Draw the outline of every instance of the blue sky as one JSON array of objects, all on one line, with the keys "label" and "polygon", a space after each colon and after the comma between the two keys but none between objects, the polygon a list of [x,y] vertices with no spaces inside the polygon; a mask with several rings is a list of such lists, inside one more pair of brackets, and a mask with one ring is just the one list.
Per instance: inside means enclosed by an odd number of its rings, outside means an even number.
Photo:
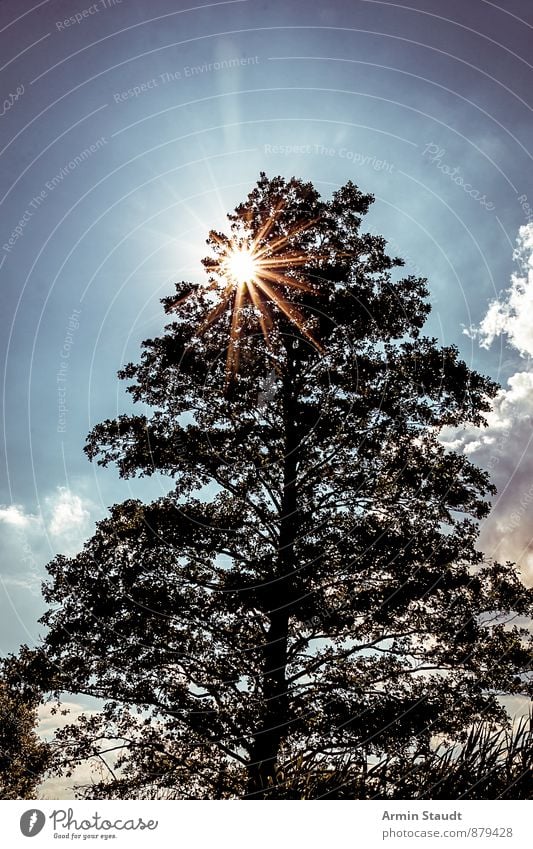
[{"label": "blue sky", "polygon": [[[529,367],[533,338],[526,319],[533,303],[532,69],[533,8],[527,0],[506,0],[505,5],[481,0],[411,0],[409,5],[363,0],[311,4],[298,0],[239,0],[207,4],[134,0],[87,2],[4,0],[0,8],[2,103],[0,107],[0,272],[3,300],[0,323],[3,388],[3,447],[0,501],[0,650],[4,653],[37,639],[42,605],[39,588],[45,564],[56,552],[75,552],[110,505],[132,495],[149,499],[167,490],[168,480],[120,481],[115,471],[90,466],[82,450],[87,431],[98,421],[130,409],[116,372],[126,360],[137,360],[140,341],[161,331],[165,320],[159,302],[177,279],[201,280],[207,230],[224,227],[224,215],[251,189],[260,171],[310,179],[325,196],[349,179],[377,197],[365,227],[390,239],[392,253],[406,257],[406,271],[429,277],[433,312],[427,328],[446,344],[457,343],[468,363],[500,380],[503,387],[486,433],[447,434],[448,440],[490,470],[500,490],[493,515],[483,528],[482,542],[489,554],[516,558],[531,576],[529,521],[533,518],[533,456],[529,446],[533,406],[533,382]],[[521,265],[512,255],[520,237]]]}]

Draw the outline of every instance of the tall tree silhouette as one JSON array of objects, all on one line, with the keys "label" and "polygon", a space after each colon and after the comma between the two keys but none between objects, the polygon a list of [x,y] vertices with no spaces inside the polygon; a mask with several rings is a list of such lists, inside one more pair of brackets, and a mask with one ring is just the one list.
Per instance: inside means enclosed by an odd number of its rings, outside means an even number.
[{"label": "tall tree silhouette", "polygon": [[22,653],[25,667],[52,691],[98,696],[107,703],[102,712],[60,732],[65,760],[72,761],[121,747],[110,780],[92,788],[92,794],[130,796],[171,788],[177,796],[281,798],[287,775],[301,764],[312,773],[314,763],[337,770],[392,753],[429,752],[433,740],[461,740],[475,720],[506,721],[498,695],[530,692],[528,632],[506,622],[517,613],[526,626],[532,602],[514,567],[485,561],[476,548],[477,524],[488,512],[489,478],[464,456],[445,449],[438,438],[442,426],[481,425],[498,386],[462,363],[455,347],[441,347],[421,332],[429,312],[426,280],[400,274],[401,260],[387,256],[385,239],[362,232],[361,221],[373,199],[350,182],[324,201],[310,183],[261,176],[256,186],[230,217],[230,235],[210,233],[206,283],[181,283],[163,303],[171,320],[160,337],[144,342],[141,361],[120,371],[135,401],[152,410],[99,423],[88,436],[87,455],[102,465],[116,464],[122,476],[164,474],[176,484],[168,494],[149,505],[133,499],[114,507],[76,558],[57,557],[48,567],[51,579],[45,589],[47,634],[38,653]]}]

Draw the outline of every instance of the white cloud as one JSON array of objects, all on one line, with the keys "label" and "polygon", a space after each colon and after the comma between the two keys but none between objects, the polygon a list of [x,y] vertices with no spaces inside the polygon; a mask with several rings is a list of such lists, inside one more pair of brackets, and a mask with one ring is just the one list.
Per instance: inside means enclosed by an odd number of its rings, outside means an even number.
[{"label": "white cloud", "polygon": [[48,524],[48,530],[53,537],[61,536],[71,537],[74,535],[79,537],[80,531],[86,528],[89,522],[90,514],[81,497],[75,494],[62,486],[53,497],[46,500],[51,512]]},{"label": "white cloud", "polygon": [[78,495],[67,488],[59,488],[42,500],[42,511],[34,513],[22,505],[0,505],[0,594],[2,598],[3,615],[0,619],[0,653],[14,651],[21,642],[35,643],[42,628],[36,622],[45,610],[41,592],[41,585],[46,576],[45,565],[59,552],[71,557],[79,550],[92,531],[91,516],[97,515],[97,508],[85,498]]},{"label": "white cloud", "polygon": [[514,257],[517,263],[517,272],[511,276],[511,284],[500,299],[493,301],[477,330],[482,347],[488,348],[499,335],[506,335],[510,344],[524,357],[533,357],[533,323],[531,319],[533,312],[533,223],[520,227]]},{"label": "white cloud", "polygon": [[[50,536],[51,551],[64,540],[66,544],[75,542],[79,547],[88,534],[93,505],[85,499],[76,494],[66,487],[58,487],[54,493],[44,498],[41,514],[34,514],[28,511],[21,505],[14,504],[7,506],[0,506],[0,522],[23,535],[28,543],[40,536],[43,540]],[[10,531],[6,528],[4,535]]]},{"label": "white cloud", "polygon": [[24,513],[22,506],[12,504],[12,505],[5,507],[0,507],[0,522],[17,527],[25,527],[29,522],[29,518]]}]

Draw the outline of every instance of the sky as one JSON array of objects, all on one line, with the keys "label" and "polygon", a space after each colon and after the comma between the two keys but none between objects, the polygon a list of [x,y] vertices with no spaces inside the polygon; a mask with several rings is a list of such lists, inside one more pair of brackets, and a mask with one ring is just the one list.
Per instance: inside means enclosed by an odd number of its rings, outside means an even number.
[{"label": "sky", "polygon": [[364,227],[387,238],[390,252],[406,259],[406,272],[428,277],[433,310],[426,329],[444,344],[456,344],[468,364],[502,383],[486,428],[442,434],[447,443],[489,471],[498,488],[491,516],[481,526],[481,544],[488,555],[517,561],[527,582],[533,582],[533,369],[533,169],[533,5],[527,0],[410,0],[409,4],[364,0],[311,3],[306,0],[232,0],[202,4],[164,0],[41,0],[4,0],[0,5],[0,276],[1,282],[2,450],[0,484],[0,651],[5,654],[38,642],[43,604],[39,593],[47,562],[57,553],[75,553],[113,503],[135,496],[149,501],[171,488],[168,478],[120,481],[116,471],[91,465],[82,451],[87,432],[98,422],[132,409],[124,385],[115,375],[125,362],[138,360],[140,341],[160,333],[166,321],[159,300],[172,291],[173,280],[201,281],[207,232],[225,228],[225,215],[251,190],[261,171],[311,180],[325,197],[350,179],[376,198]]}]

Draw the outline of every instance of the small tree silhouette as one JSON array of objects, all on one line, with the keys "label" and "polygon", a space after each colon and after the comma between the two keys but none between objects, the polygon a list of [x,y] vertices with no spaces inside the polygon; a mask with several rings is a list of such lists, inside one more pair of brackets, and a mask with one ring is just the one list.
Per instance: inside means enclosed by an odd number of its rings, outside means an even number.
[{"label": "small tree silhouette", "polygon": [[0,677],[0,798],[6,800],[35,798],[36,791],[50,760],[49,746],[39,739],[35,731],[37,720],[37,707],[39,699],[36,695],[12,686],[7,679]]}]

